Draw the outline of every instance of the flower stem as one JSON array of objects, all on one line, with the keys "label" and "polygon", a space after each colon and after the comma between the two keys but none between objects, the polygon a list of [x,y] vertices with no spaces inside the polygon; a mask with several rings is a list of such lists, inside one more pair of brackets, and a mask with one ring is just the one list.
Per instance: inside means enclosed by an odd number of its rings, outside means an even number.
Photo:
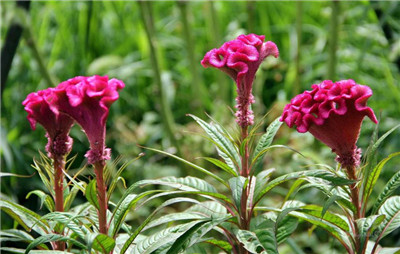
[{"label": "flower stem", "polygon": [[54,197],[55,205],[55,210],[61,212],[65,211],[64,210],[63,189],[63,172],[65,164],[65,161],[61,158],[55,158],[54,161],[54,171],[55,169],[54,178],[54,183],[55,199]]},{"label": "flower stem", "polygon": [[[361,206],[359,192],[359,188],[357,184],[358,183],[354,183],[350,185],[351,199],[352,202],[356,209],[356,211],[353,215],[353,219],[352,223],[354,228],[355,242],[357,253],[362,253],[364,252],[360,249],[362,248],[360,240],[360,234],[358,226],[356,222],[356,221],[364,216],[361,211]],[[348,178],[352,180],[357,180],[356,172],[356,168],[354,165],[350,165],[346,167],[346,169]]]},{"label": "flower stem", "polygon": [[[55,156],[54,161],[54,190],[55,194],[54,198],[55,206],[55,210],[59,212],[63,212],[64,210],[63,186],[63,172],[65,165],[65,163],[64,156]],[[55,244],[55,249],[57,250],[64,251],[65,249],[65,242],[61,241],[56,241]],[[60,230],[62,231],[56,233],[58,233],[63,234],[63,230]]]},{"label": "flower stem", "polygon": [[97,191],[97,195],[99,203],[98,217],[99,221],[99,229],[100,233],[107,235],[108,234],[107,213],[108,206],[107,201],[107,194],[106,192],[107,188],[105,183],[103,174],[105,166],[105,161],[100,161],[94,164],[94,168],[96,176]]},{"label": "flower stem", "polygon": [[[240,228],[245,230],[249,230],[251,217],[251,214],[248,214],[247,209],[247,203],[249,196],[250,184],[247,184],[246,188],[244,189],[241,197],[240,220]],[[243,176],[247,178],[249,177],[249,168],[248,164],[249,158],[248,141],[247,136],[248,138],[248,126],[242,126],[241,129],[241,142],[246,142],[244,150],[244,154],[241,157],[242,168],[241,171],[241,176]],[[248,253],[248,251],[242,246],[244,245],[240,245],[239,252],[239,253],[244,254]]]}]

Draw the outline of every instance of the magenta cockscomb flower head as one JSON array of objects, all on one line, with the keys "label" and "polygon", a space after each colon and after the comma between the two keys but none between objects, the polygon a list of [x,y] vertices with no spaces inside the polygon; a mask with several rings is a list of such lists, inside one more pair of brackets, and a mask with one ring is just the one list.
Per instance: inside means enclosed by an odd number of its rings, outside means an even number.
[{"label": "magenta cockscomb flower head", "polygon": [[361,152],[356,146],[356,142],[358,138],[363,118],[367,116],[376,124],[377,120],[372,109],[366,105],[368,98],[372,96],[372,91],[368,86],[356,84],[354,80],[344,80],[333,83],[332,81],[326,80],[319,84],[312,85],[313,90],[298,95],[291,100],[291,103],[286,105],[279,121],[285,122],[290,127],[296,126],[298,132],[303,133],[308,131],[315,137],[327,145],[338,155],[337,160],[344,167],[359,165]]},{"label": "magenta cockscomb flower head", "polygon": [[252,94],[252,87],[254,78],[260,64],[267,56],[272,55],[277,58],[279,55],[278,47],[271,41],[264,42],[266,36],[251,34],[247,35],[241,35],[231,41],[226,42],[219,48],[213,49],[206,53],[201,63],[205,68],[212,67],[219,69],[226,73],[236,82],[238,95],[236,99],[237,105],[236,104],[237,111],[236,115],[238,124],[242,127],[248,126],[253,124],[253,113],[249,107],[254,102],[254,98]]},{"label": "magenta cockscomb flower head", "polygon": [[106,122],[111,104],[119,98],[118,90],[122,89],[125,85],[122,81],[115,79],[110,79],[106,76],[99,76],[95,75],[90,77],[79,76],[60,83],[54,90],[55,95],[51,102],[54,111],[65,113],[75,120],[82,128],[87,135],[90,145],[90,149],[85,156],[87,157],[90,164],[94,164],[105,160],[110,159],[110,149],[105,147]]},{"label": "magenta cockscomb flower head", "polygon": [[30,123],[31,129],[36,130],[36,123],[42,124],[46,131],[46,137],[48,138],[48,142],[46,146],[46,151],[48,152],[48,156],[54,159],[62,157],[71,151],[73,141],[69,134],[71,128],[74,122],[72,118],[64,114],[52,111],[49,101],[53,95],[53,88],[50,88],[29,94],[23,102],[24,109],[28,112],[27,118]]}]

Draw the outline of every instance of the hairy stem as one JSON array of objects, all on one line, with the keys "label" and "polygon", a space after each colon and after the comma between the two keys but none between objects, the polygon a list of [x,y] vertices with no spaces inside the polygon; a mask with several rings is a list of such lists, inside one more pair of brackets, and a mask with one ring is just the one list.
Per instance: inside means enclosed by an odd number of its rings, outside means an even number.
[{"label": "hairy stem", "polygon": [[[63,186],[63,173],[65,165],[65,163],[64,156],[55,156],[54,161],[54,191],[55,193],[54,198],[55,206],[55,210],[59,212],[63,212],[64,210]],[[65,249],[65,242],[61,241],[57,241],[56,243],[55,241],[55,249],[57,250],[64,251]],[[63,233],[63,231],[59,232],[56,233],[64,234]]]},{"label": "hairy stem", "polygon": [[99,221],[99,229],[100,233],[107,235],[108,234],[107,213],[108,206],[107,201],[107,192],[106,194],[107,187],[104,180],[104,174],[103,176],[105,165],[105,161],[100,161],[96,163],[95,162],[94,167],[96,176],[97,192],[97,196],[99,203],[98,217]]}]

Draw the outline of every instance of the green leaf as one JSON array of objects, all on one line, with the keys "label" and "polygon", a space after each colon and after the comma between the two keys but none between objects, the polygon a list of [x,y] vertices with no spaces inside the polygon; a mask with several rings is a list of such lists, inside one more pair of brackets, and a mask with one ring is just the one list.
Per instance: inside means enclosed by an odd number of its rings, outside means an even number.
[{"label": "green leaf", "polygon": [[378,197],[376,202],[374,204],[372,210],[372,214],[375,214],[376,212],[385,201],[394,193],[396,189],[400,187],[400,171],[398,171],[387,183],[383,190]]},{"label": "green leaf", "polygon": [[198,221],[198,223],[189,228],[186,232],[176,239],[175,241],[169,249],[167,253],[168,254],[175,254],[180,253],[182,249],[186,249],[186,246],[188,242],[194,233],[200,229],[204,224],[208,222],[208,220],[201,220],[203,221]]},{"label": "green leaf", "polygon": [[188,115],[190,116],[200,125],[209,136],[215,143],[222,153],[224,153],[229,156],[228,157],[232,159],[236,166],[237,164],[240,169],[241,162],[239,154],[234,144],[228,139],[219,131],[219,129],[212,125],[207,123],[201,119],[193,115]]},{"label": "green leaf", "polygon": [[6,172],[0,172],[0,178],[3,177],[11,176],[13,177],[28,178],[32,177],[34,175],[22,175]]},{"label": "green leaf", "polygon": [[169,153],[156,149],[145,147],[146,149],[160,153],[168,156],[178,160],[190,166],[195,169],[212,177],[223,184],[228,187],[226,183],[223,179],[207,170],[197,165],[185,160],[184,159]]},{"label": "green leaf", "polygon": [[338,176],[334,173],[326,170],[311,170],[307,171],[302,171],[290,173],[276,178],[267,184],[263,190],[259,191],[255,199],[257,201],[254,203],[258,203],[265,194],[273,188],[284,182],[295,179],[303,178],[307,180],[308,177],[321,179],[325,180],[329,182],[334,186],[347,185],[355,182],[354,181]]},{"label": "green leaf", "polygon": [[68,242],[71,244],[75,245],[80,248],[85,250],[87,249],[85,245],[74,239],[66,236],[55,234],[46,234],[48,235],[43,235],[37,238],[32,242],[28,245],[25,251],[25,254],[29,253],[29,252],[37,246],[38,246],[44,243],[57,241],[61,241]]},{"label": "green leaf", "polygon": [[85,194],[86,198],[89,202],[91,204],[98,210],[99,210],[99,203],[97,195],[96,182],[96,180],[91,180],[87,186],[86,187]]},{"label": "green leaf", "polygon": [[385,216],[383,215],[373,215],[366,218],[361,218],[356,221],[358,228],[359,231],[360,245],[362,249],[365,249],[366,244],[367,244],[371,234],[379,225],[385,218]]},{"label": "green leaf", "polygon": [[[307,221],[316,226],[320,227],[324,229],[334,237],[347,249],[349,249],[351,245],[348,231],[344,231],[339,227],[334,224],[330,223],[330,222],[308,213],[303,211],[304,212],[296,211],[291,211],[290,215],[303,220]],[[325,218],[326,214],[324,217]]]},{"label": "green leaf", "polygon": [[323,207],[316,205],[306,205],[301,208],[301,212],[307,214],[311,215],[315,217],[328,222],[338,227],[344,231],[349,231],[349,226],[347,222],[338,215],[337,214],[326,211],[323,210]]},{"label": "green leaf", "polygon": [[40,221],[41,216],[26,208],[20,205],[4,199],[0,199],[0,208],[10,216],[27,231],[34,230],[41,235],[43,235],[50,231],[48,224],[44,223],[45,222]]},{"label": "green leaf", "polygon": [[366,201],[372,192],[374,185],[375,187],[376,182],[378,179],[382,169],[387,162],[394,157],[400,155],[400,152],[398,152],[390,155],[378,163],[372,170],[368,176],[367,174],[367,178],[365,181],[365,185],[363,189],[362,187],[363,193],[363,200]]},{"label": "green leaf", "polygon": [[166,228],[166,229],[159,231],[137,242],[133,249],[132,253],[137,254],[146,254],[151,253],[155,251],[161,247],[172,242],[173,242],[186,232],[188,230],[200,222],[198,221],[193,221],[188,223],[175,226]]},{"label": "green leaf", "polygon": [[109,234],[113,237],[115,237],[123,223],[130,210],[139,201],[145,197],[154,193],[160,192],[157,190],[151,190],[142,193],[138,195],[134,194],[130,194],[126,196],[123,197],[117,205],[113,213],[111,223],[110,222]]},{"label": "green leaf", "polygon": [[282,124],[283,123],[279,121],[279,118],[277,118],[269,125],[267,129],[265,134],[261,137],[255,149],[253,158],[258,158],[255,162],[254,167],[258,168],[258,166],[262,160],[262,156],[258,154],[260,154],[260,153],[271,145],[274,137]]},{"label": "green leaf", "polygon": [[221,169],[230,174],[234,176],[238,176],[237,172],[225,163],[217,159],[209,157],[201,157],[204,159],[210,162]]},{"label": "green leaf", "polygon": [[383,204],[379,210],[378,212],[379,216],[380,214],[385,215],[385,219],[384,220],[379,226],[378,230],[379,236],[377,240],[377,242],[382,238],[384,237],[393,231],[400,227],[400,196],[395,196],[388,198]]},{"label": "green leaf", "polygon": [[[50,250],[32,250],[28,253],[31,254],[73,254],[73,252],[64,251]],[[21,249],[8,247],[0,247],[0,252],[2,251],[6,251],[6,253],[21,253],[21,254],[25,253],[25,249]]]},{"label": "green leaf", "polygon": [[[64,201],[64,207],[65,211],[68,211],[70,208],[77,194],[81,188],[81,186],[77,186],[75,183],[72,188],[66,197]],[[80,184],[79,182],[78,184]]]},{"label": "green leaf", "polygon": [[79,215],[74,215],[70,213],[64,212],[54,212],[44,215],[41,219],[41,220],[46,221],[55,221],[63,225],[72,231],[78,236],[82,239],[85,239],[85,235],[91,233],[90,231],[83,222],[79,221],[80,217],[84,218],[84,216],[77,214]]},{"label": "green leaf", "polygon": [[145,220],[140,226],[135,229],[135,230],[129,237],[125,242],[122,247],[120,253],[123,254],[129,249],[133,241],[137,238],[139,234],[149,223],[156,213],[165,207],[170,205],[173,204],[185,201],[188,202],[199,202],[193,199],[178,197],[180,198],[175,198],[165,201],[162,205],[157,207]]},{"label": "green leaf", "polygon": [[282,220],[278,225],[277,231],[276,234],[276,240],[279,244],[284,242],[296,229],[298,225],[298,219],[290,216],[285,216]]},{"label": "green leaf", "polygon": [[236,235],[238,239],[243,245],[250,253],[261,254],[278,254],[276,241],[273,228],[269,228],[265,229],[259,229],[254,232],[239,229]]},{"label": "green leaf", "polygon": [[29,235],[26,231],[15,229],[6,229],[8,230],[4,230],[0,231],[0,242],[9,241],[20,241],[29,243],[33,241],[34,240],[33,236]]},{"label": "green leaf", "polygon": [[112,238],[106,235],[98,233],[92,233],[88,235],[87,234],[88,252],[90,253],[92,248],[97,251],[99,251],[102,253],[111,253],[115,246],[115,240]]},{"label": "green leaf", "polygon": [[40,209],[45,203],[46,208],[51,212],[53,212],[55,209],[55,205],[53,199],[47,194],[40,190],[35,190],[30,192],[29,192],[26,197],[27,200],[32,194],[33,194],[39,197],[41,201],[41,204]]},{"label": "green leaf", "polygon": [[160,179],[148,180],[143,180],[142,183],[145,184],[154,184],[167,186],[178,189],[186,191],[197,191],[212,192],[217,193],[217,192],[216,188],[204,180],[201,179],[196,177],[195,177],[188,176],[183,178],[171,177],[165,177]]},{"label": "green leaf", "polygon": [[232,247],[228,242],[220,240],[212,239],[207,239],[207,240],[203,242],[208,243],[215,246],[219,248],[227,253],[231,253]]},{"label": "green leaf", "polygon": [[237,176],[239,177],[234,177],[229,179],[229,181],[228,181],[232,192],[232,196],[236,207],[238,210],[239,211],[241,211],[241,202],[243,190],[247,179],[246,178],[242,176]]}]

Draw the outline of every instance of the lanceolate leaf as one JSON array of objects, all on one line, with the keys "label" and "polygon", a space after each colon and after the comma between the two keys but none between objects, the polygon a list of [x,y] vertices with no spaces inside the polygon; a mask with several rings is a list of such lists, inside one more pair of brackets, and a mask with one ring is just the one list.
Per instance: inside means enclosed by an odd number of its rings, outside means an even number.
[{"label": "lanceolate leaf", "polygon": [[89,202],[91,204],[98,210],[99,208],[99,203],[97,195],[96,182],[96,180],[91,180],[87,186],[86,187],[85,194],[86,198]]},{"label": "lanceolate leaf", "polygon": [[258,157],[258,158],[255,162],[254,166],[257,167],[258,165],[262,160],[262,156],[258,156],[260,152],[269,147],[272,143],[274,137],[282,124],[283,123],[279,121],[279,118],[277,118],[269,125],[265,134],[261,136],[261,137],[255,149],[254,154],[254,158]]},{"label": "lanceolate leaf", "polygon": [[169,153],[157,149],[149,148],[145,148],[152,151],[153,151],[169,156],[178,160],[190,166],[195,169],[212,177],[217,180],[223,184],[228,187],[226,183],[223,179],[207,170],[197,165],[185,160],[184,159]]},{"label": "lanceolate leaf", "polygon": [[333,237],[334,236],[348,251],[350,247],[351,246],[349,237],[347,236],[348,232],[343,231],[342,229],[335,225],[318,217],[313,216],[313,215],[297,211],[291,211],[290,215],[309,222],[316,226],[320,227],[324,229],[330,233]]},{"label": "lanceolate leaf", "polygon": [[234,177],[228,180],[232,193],[232,195],[235,205],[240,212],[241,208],[241,200],[244,187],[246,180],[246,178],[242,176],[237,176],[239,177]]},{"label": "lanceolate leaf", "polygon": [[176,240],[188,230],[200,222],[198,221],[193,221],[188,223],[175,226],[166,228],[166,229],[159,231],[151,235],[136,243],[133,253],[136,254],[146,254],[151,253],[156,250],[163,246]]},{"label": "lanceolate leaf", "polygon": [[219,131],[216,127],[212,125],[207,123],[199,118],[193,115],[188,115],[190,116],[199,124],[210,137],[218,146],[219,149],[223,152],[227,154],[230,158],[234,160],[234,163],[240,167],[241,163],[240,157],[238,152],[234,144]]},{"label": "lanceolate leaf", "polygon": [[238,176],[237,172],[225,163],[217,159],[208,157],[204,157],[202,158],[212,163],[216,166],[228,173],[232,175],[233,176]]},{"label": "lanceolate leaf", "polygon": [[370,237],[370,235],[379,225],[384,219],[386,217],[383,215],[373,215],[366,218],[362,218],[357,220],[356,222],[358,226],[360,239],[360,246],[364,249],[363,247],[367,244]]},{"label": "lanceolate leaf", "polygon": [[48,224],[39,220],[41,216],[26,208],[20,205],[4,199],[0,199],[0,208],[10,216],[26,230],[29,231],[32,229],[39,233],[39,234],[43,235],[50,231]]},{"label": "lanceolate leaf", "polygon": [[196,231],[200,229],[205,223],[210,222],[207,220],[199,220],[197,224],[194,225],[190,228],[183,234],[175,240],[175,241],[169,249],[167,253],[168,254],[176,254],[180,253],[183,248],[184,250],[186,246],[188,241]]},{"label": "lanceolate leaf", "polygon": [[383,190],[378,197],[376,202],[375,202],[372,210],[372,214],[375,214],[376,212],[385,201],[394,193],[396,189],[400,187],[400,171],[398,171],[389,181],[383,189]]},{"label": "lanceolate leaf", "polygon": [[268,228],[264,229],[260,229],[253,232],[245,230],[238,230],[237,237],[238,239],[250,253],[261,254],[278,254],[276,241],[273,228]]},{"label": "lanceolate leaf", "polygon": [[[73,254],[73,252],[69,252],[65,250],[65,251],[47,250],[32,250],[28,253],[31,254]],[[25,249],[21,249],[9,247],[0,247],[0,252],[3,251],[4,251],[7,253],[21,253],[21,254],[25,253]]]},{"label": "lanceolate leaf", "polygon": [[269,191],[273,188],[280,184],[290,180],[302,178],[307,179],[307,177],[318,178],[328,181],[333,185],[335,186],[346,185],[353,183],[354,183],[354,181],[341,177],[340,177],[333,173],[329,171],[325,170],[310,170],[308,171],[302,171],[290,173],[277,178],[268,183],[263,190],[259,191],[259,192],[255,199],[257,201],[254,203],[258,203],[263,196]]},{"label": "lanceolate leaf", "polygon": [[112,238],[106,235],[98,233],[94,233],[87,235],[87,239],[88,251],[90,253],[92,248],[93,249],[102,253],[109,253],[114,249],[115,245],[115,240]]},{"label": "lanceolate leaf", "polygon": [[41,219],[41,220],[46,221],[55,221],[62,224],[63,225],[72,231],[80,237],[81,239],[85,239],[85,235],[91,233],[89,229],[79,221],[79,217],[83,217],[80,215],[73,215],[69,213],[65,212],[54,212],[44,215]]},{"label": "lanceolate leaf", "polygon": [[301,212],[307,214],[311,215],[322,220],[330,223],[338,227],[344,231],[349,231],[349,226],[347,222],[339,216],[335,214],[328,211],[323,212],[323,207],[315,205],[306,205],[301,208]]},{"label": "lanceolate leaf", "polygon": [[25,251],[25,254],[29,253],[29,252],[37,246],[38,246],[44,243],[57,241],[61,241],[68,242],[82,249],[85,249],[86,251],[86,246],[78,241],[69,237],[61,235],[55,234],[46,234],[48,235],[44,235],[37,238],[32,242],[28,245]]},{"label": "lanceolate leaf", "polygon": [[41,202],[41,207],[44,203],[46,207],[50,212],[53,212],[55,207],[53,199],[47,194],[42,191],[38,190],[34,190],[34,191],[29,192],[26,197],[27,200],[31,195],[32,194],[34,194],[40,198]]},{"label": "lanceolate leaf", "polygon": [[148,180],[143,180],[142,183],[145,184],[154,184],[167,186],[178,189],[186,191],[196,191],[213,192],[217,193],[217,192],[216,188],[204,180],[194,177],[188,176],[183,178],[171,177],[165,177],[160,179]]},{"label": "lanceolate leaf", "polygon": [[380,234],[377,240],[378,241],[393,231],[400,227],[400,196],[394,196],[389,198],[388,198],[381,207],[378,212],[378,214],[386,215],[385,216],[385,218],[383,222],[379,225],[378,232]]},{"label": "lanceolate leaf", "polygon": [[381,161],[372,169],[365,182],[365,185],[363,189],[363,199],[366,200],[367,200],[370,195],[371,194],[376,182],[378,179],[382,169],[387,162],[394,157],[400,155],[400,152],[398,152],[390,155]]}]

